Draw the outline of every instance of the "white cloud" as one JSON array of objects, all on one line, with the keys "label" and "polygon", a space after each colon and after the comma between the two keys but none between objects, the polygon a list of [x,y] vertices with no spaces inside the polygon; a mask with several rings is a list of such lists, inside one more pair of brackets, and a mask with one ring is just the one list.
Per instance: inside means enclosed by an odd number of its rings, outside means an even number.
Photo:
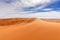
[{"label": "white cloud", "polygon": [[[30,12],[24,12],[23,9],[22,9],[23,7],[29,7],[30,6],[31,7],[31,6],[35,6],[36,3],[38,3],[38,4],[41,3],[41,4],[45,4],[43,6],[36,8],[32,10],[37,10],[37,9],[41,9],[44,8],[45,6],[48,5],[49,2],[51,2],[52,0],[29,0],[29,2],[28,2],[28,0],[21,0],[21,1],[17,1],[17,2],[12,3],[12,5],[6,5],[4,4],[2,6],[0,6],[0,18],[17,18],[18,16],[19,18],[47,18],[47,19],[60,19],[60,12],[56,12],[56,11],[50,11],[50,12],[39,12],[39,13],[30,13]],[[43,10],[52,10],[52,9],[43,9]],[[3,7],[2,9],[1,7]],[[54,0],[54,1],[56,1]],[[26,2],[24,3],[24,2]],[[31,2],[29,3],[29,2]]]},{"label": "white cloud", "polygon": [[50,12],[44,12],[34,13],[30,13],[23,14],[21,13],[22,14],[19,13],[14,14],[16,13],[7,14],[4,14],[0,16],[0,18],[36,18],[49,19],[60,19],[60,12],[52,11]]},{"label": "white cloud", "polygon": [[37,13],[38,15],[37,16],[38,18],[47,19],[60,19],[60,12],[52,11],[48,12],[45,12]]}]

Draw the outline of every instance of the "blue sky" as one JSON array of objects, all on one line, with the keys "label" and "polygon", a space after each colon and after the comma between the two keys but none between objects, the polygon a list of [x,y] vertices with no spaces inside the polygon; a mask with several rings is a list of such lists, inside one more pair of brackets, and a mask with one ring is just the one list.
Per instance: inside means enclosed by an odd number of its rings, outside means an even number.
[{"label": "blue sky", "polygon": [[46,6],[46,7],[43,8],[45,9],[49,8],[47,9],[53,9],[51,10],[41,10],[43,9],[37,11],[44,12],[55,11],[60,11],[60,1],[58,1],[56,2],[51,4]]},{"label": "blue sky", "polygon": [[58,1],[56,2],[46,6],[45,8],[51,8],[56,11],[59,10],[60,10],[60,1]]},{"label": "blue sky", "polygon": [[[60,0],[58,0],[55,2],[45,6],[43,9],[33,10],[35,8],[39,7],[40,5],[33,7],[26,8],[25,11],[27,10],[28,11],[39,12],[44,12],[55,11],[60,11]],[[53,9],[51,10],[42,10],[44,9]]]}]

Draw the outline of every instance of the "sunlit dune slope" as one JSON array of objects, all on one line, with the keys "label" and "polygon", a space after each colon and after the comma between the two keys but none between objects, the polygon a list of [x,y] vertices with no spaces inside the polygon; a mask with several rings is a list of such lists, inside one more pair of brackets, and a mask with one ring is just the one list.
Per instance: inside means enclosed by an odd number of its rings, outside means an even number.
[{"label": "sunlit dune slope", "polygon": [[[0,40],[60,40],[60,23],[55,23],[55,22],[47,22],[47,21],[43,21],[42,19],[36,19],[36,18],[32,18],[32,19],[31,18],[30,19],[21,19],[21,18],[17,18],[17,19],[7,19],[7,20],[5,19],[5,20],[1,20],[1,22],[3,22],[3,23],[0,23],[0,25],[2,24],[4,24],[5,26],[3,27],[3,26],[0,26]],[[12,22],[15,22],[16,21],[17,22],[12,24]],[[7,24],[7,23],[10,23],[10,24]],[[9,21],[7,22],[7,20]],[[19,23],[17,21],[19,21]],[[6,21],[4,22],[4,21]],[[5,23],[6,22],[6,24]],[[24,25],[23,24],[24,24]]]}]

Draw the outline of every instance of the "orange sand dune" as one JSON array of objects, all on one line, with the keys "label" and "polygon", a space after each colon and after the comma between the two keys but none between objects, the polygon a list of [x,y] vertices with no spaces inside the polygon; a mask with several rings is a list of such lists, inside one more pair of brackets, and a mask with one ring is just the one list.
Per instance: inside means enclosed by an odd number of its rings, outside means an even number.
[{"label": "orange sand dune", "polygon": [[[7,19],[2,20],[1,18],[0,23],[0,40],[60,40],[60,23],[53,22],[49,22],[38,19],[32,18],[34,19],[14,19],[10,20],[12,19],[9,19],[5,20]],[[16,21],[11,21],[14,20]],[[17,21],[18,20],[20,21]],[[51,20],[50,19],[50,21],[51,21]],[[12,24],[13,24],[13,25],[12,26]]]}]

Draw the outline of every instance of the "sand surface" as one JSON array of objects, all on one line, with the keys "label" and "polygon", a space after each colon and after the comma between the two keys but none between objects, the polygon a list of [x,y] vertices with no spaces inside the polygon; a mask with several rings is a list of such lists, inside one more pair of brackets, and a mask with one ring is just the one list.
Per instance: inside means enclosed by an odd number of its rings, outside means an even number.
[{"label": "sand surface", "polygon": [[[60,40],[60,23],[58,23],[58,22],[60,22],[59,20],[58,21],[56,20],[54,22],[51,22],[52,20],[51,20],[48,22],[46,20],[44,21],[39,19],[35,19],[34,17],[33,19],[21,19],[21,18],[20,19],[19,18],[16,18],[16,19],[4,19],[3,21],[2,19],[0,20],[0,40]],[[56,23],[57,22],[57,23]]]}]

